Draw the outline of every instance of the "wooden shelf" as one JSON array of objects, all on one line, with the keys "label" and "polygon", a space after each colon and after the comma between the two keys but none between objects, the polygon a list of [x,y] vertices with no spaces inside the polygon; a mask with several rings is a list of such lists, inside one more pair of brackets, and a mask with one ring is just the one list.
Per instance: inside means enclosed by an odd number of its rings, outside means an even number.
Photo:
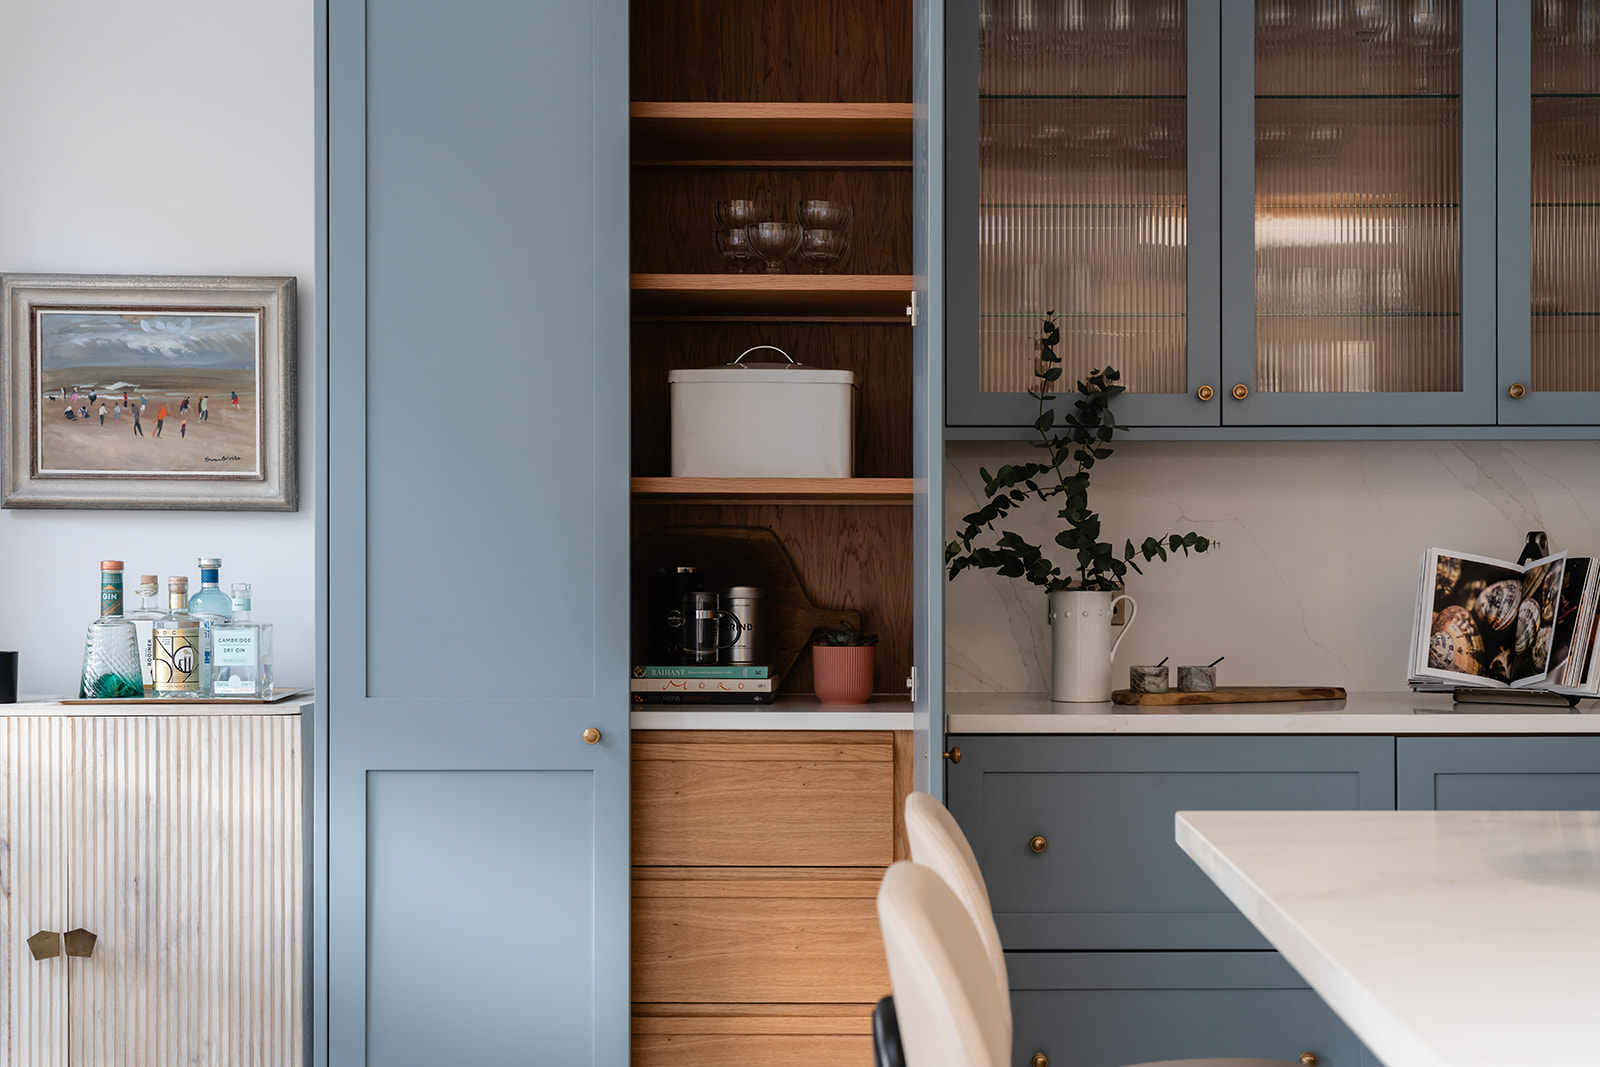
[{"label": "wooden shelf", "polygon": [[730,503],[774,502],[783,503],[911,503],[914,481],[909,478],[858,478],[848,479],[792,478],[635,477],[630,480],[635,498],[673,504],[707,500]]},{"label": "wooden shelf", "polygon": [[913,105],[909,103],[817,103],[636,102],[630,105],[633,161],[636,166],[722,166],[907,167],[911,166]]},{"label": "wooden shelf", "polygon": [[901,322],[910,325],[906,311],[914,281],[910,275],[725,274],[633,274],[632,281],[634,316],[713,319],[787,318]]}]

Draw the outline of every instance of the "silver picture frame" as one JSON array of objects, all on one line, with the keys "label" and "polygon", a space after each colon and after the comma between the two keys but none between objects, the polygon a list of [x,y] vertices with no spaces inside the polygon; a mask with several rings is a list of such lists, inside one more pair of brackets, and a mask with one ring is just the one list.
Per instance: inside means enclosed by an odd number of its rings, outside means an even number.
[{"label": "silver picture frame", "polygon": [[0,277],[0,477],[5,508],[297,511],[297,457],[296,278],[258,277],[7,274]]}]

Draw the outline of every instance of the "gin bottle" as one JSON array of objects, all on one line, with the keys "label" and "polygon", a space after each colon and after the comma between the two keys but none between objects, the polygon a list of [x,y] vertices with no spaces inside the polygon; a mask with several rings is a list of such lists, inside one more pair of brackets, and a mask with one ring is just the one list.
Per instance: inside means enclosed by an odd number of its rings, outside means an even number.
[{"label": "gin bottle", "polygon": [[138,645],[134,625],[123,617],[123,562],[110,560],[101,562],[101,616],[88,626],[79,695],[83,699],[143,698],[144,693],[141,678]]},{"label": "gin bottle", "polygon": [[200,655],[206,678],[210,679],[212,660],[212,628],[216,623],[230,620],[232,610],[230,597],[219,589],[220,558],[202,556],[198,561],[201,579],[201,587],[189,597],[188,612],[200,620],[201,634]]},{"label": "gin bottle", "polygon": [[212,628],[212,694],[217,697],[255,697],[270,699],[272,695],[272,625],[251,621],[251,586],[247,583],[234,583],[231,587],[231,621],[215,623]]},{"label": "gin bottle", "polygon": [[188,580],[186,576],[173,576],[168,579],[169,612],[153,622],[153,686],[156,697],[166,699],[203,699],[208,695],[207,676],[202,659],[202,622],[189,612]]},{"label": "gin bottle", "polygon": [[142,575],[135,591],[140,598],[140,606],[124,615],[134,624],[141,661],[142,682],[145,688],[153,686],[152,663],[153,621],[163,613],[154,602],[159,592],[158,578],[154,575]]}]

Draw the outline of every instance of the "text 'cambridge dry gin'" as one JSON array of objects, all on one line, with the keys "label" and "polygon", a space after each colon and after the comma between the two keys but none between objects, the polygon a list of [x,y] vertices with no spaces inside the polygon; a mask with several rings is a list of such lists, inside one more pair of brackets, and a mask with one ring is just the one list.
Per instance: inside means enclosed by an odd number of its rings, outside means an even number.
[{"label": "text 'cambridge dry gin'", "polygon": [[188,579],[184,576],[173,576],[168,579],[169,612],[153,623],[153,687],[157,698],[176,699],[204,699],[208,694],[206,672],[203,668],[201,622],[188,612]]},{"label": "text 'cambridge dry gin'", "polygon": [[257,697],[267,699],[272,698],[272,625],[250,621],[251,603],[251,586],[247,583],[234,583],[231,588],[231,621],[214,623],[211,630],[212,656],[212,694],[216,697]]}]

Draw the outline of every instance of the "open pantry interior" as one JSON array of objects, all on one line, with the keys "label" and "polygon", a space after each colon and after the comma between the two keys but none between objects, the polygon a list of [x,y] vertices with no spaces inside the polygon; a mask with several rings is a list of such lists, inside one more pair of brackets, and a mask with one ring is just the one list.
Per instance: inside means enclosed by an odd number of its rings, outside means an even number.
[{"label": "open pantry interior", "polygon": [[[911,660],[912,333],[907,312],[912,285],[911,10],[908,0],[793,0],[755,6],[728,0],[634,1],[631,8],[632,175],[630,213],[632,294],[631,409],[634,544],[673,527],[751,527],[771,530],[792,562],[807,596],[820,608],[860,611],[865,629],[879,635],[873,692],[903,701]],[[854,372],[857,390],[852,479],[671,478],[670,370],[722,366],[756,345],[773,345],[807,367]],[[774,221],[789,221],[799,199],[832,200],[853,205],[848,252],[821,274],[796,257],[779,273],[739,273],[715,251],[713,204],[735,198],[769,204]],[[644,663],[651,647],[653,577],[635,562],[632,595],[632,661]],[[779,700],[812,702],[811,656],[806,651],[780,682]]]}]

